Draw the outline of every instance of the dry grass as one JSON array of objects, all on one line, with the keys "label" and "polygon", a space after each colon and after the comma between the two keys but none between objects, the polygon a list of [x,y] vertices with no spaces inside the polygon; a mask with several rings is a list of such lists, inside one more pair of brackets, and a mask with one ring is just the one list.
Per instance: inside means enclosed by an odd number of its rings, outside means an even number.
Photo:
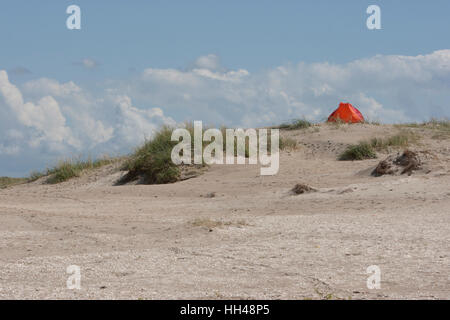
[{"label": "dry grass", "polygon": [[404,148],[410,145],[418,142],[419,138],[417,134],[410,130],[403,130],[397,134],[387,138],[373,138],[370,140],[370,144],[375,150],[380,151],[388,150],[391,148]]},{"label": "dry grass", "polygon": [[376,151],[389,151],[392,149],[406,148],[407,147],[418,142],[419,138],[417,134],[410,130],[402,130],[401,132],[395,135],[385,138],[378,138],[376,137],[369,140],[371,141],[362,141],[356,145],[350,145],[344,152],[339,155],[338,160],[357,160],[372,159],[376,158]]},{"label": "dry grass", "polygon": [[304,129],[308,128],[312,126],[311,122],[308,121],[304,119],[295,119],[291,121],[286,123],[284,123],[275,128],[289,130],[293,130]]},{"label": "dry grass", "polygon": [[287,137],[286,138],[280,137],[279,145],[279,149],[282,150],[296,150],[298,147],[298,143],[295,139]]},{"label": "dry grass", "polygon": [[[62,160],[54,167],[50,169],[48,169],[45,175],[49,176],[46,181],[47,183],[52,184],[60,183],[68,180],[75,177],[79,177],[83,171],[95,169],[112,163],[118,160],[115,158],[104,157],[96,160],[89,159],[83,161],[78,158]],[[34,178],[39,176],[37,174]]]},{"label": "dry grass", "polygon": [[327,125],[332,129],[338,130],[339,129],[345,131],[347,131],[349,124],[344,121],[343,121],[339,118],[335,119],[337,120],[331,122],[327,121],[324,123]]},{"label": "dry grass", "polygon": [[3,189],[8,187],[11,186],[20,184],[25,183],[29,180],[25,178],[18,178],[4,177],[0,177],[0,189]]},{"label": "dry grass", "polygon": [[37,180],[43,177],[47,177],[46,182],[50,184],[55,184],[63,182],[75,177],[79,177],[84,171],[91,170],[122,160],[124,158],[118,157],[114,158],[105,156],[95,160],[88,158],[87,160],[83,160],[80,158],[72,158],[60,160],[54,167],[45,170],[41,172],[37,171],[33,171],[28,178],[25,178],[26,182],[32,182]]},{"label": "dry grass", "polygon": [[442,140],[450,138],[450,119],[432,119],[429,121],[418,123],[413,123],[399,124],[395,125],[400,128],[425,129],[432,130],[434,133],[431,138],[435,139]]}]

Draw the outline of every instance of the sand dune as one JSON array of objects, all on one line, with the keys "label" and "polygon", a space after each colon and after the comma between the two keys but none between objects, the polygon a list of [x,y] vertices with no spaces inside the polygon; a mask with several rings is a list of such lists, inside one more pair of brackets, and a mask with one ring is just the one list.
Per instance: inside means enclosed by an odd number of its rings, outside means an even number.
[{"label": "sand dune", "polygon": [[[43,298],[210,299],[350,299],[450,299],[450,140],[437,140],[431,130],[413,128],[422,139],[411,150],[423,151],[424,169],[409,175],[389,175],[375,178],[369,174],[377,164],[395,150],[378,154],[378,159],[358,161],[337,161],[336,157],[345,147],[360,140],[393,135],[400,129],[387,125],[321,125],[304,130],[282,131],[282,135],[298,140],[299,149],[280,153],[280,172],[274,176],[259,176],[259,166],[241,165],[215,165],[199,177],[168,185],[134,185],[114,186],[114,182],[122,175],[117,164],[111,164],[58,185],[47,185],[41,180],[0,190],[0,298]],[[66,289],[68,265],[78,265],[81,269],[81,290]],[[381,289],[368,289],[366,269],[372,265],[380,266],[381,273]],[[291,190],[299,182],[315,188],[316,192],[293,195]]]}]

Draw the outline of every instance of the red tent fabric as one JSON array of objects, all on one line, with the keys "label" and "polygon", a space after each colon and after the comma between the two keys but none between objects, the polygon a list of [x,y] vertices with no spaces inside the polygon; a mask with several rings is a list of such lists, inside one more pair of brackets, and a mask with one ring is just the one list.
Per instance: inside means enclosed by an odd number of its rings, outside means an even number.
[{"label": "red tent fabric", "polygon": [[329,122],[334,122],[339,121],[336,119],[338,119],[343,122],[349,123],[353,123],[364,122],[364,118],[360,111],[354,107],[349,103],[340,103],[339,107],[329,116],[328,121]]}]

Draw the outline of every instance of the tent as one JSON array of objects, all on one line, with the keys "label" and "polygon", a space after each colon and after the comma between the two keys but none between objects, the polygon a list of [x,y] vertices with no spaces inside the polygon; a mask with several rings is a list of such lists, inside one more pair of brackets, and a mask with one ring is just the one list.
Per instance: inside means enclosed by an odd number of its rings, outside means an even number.
[{"label": "tent", "polygon": [[328,121],[329,122],[333,122],[340,121],[348,123],[353,123],[364,122],[364,118],[360,111],[354,107],[349,103],[340,103],[339,107],[329,116]]}]

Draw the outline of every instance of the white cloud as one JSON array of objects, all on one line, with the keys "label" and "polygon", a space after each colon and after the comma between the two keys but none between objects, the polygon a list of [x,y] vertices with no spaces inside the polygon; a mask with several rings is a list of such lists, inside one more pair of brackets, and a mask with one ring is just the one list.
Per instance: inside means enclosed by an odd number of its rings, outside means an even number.
[{"label": "white cloud", "polygon": [[450,50],[441,50],[429,54],[416,56],[379,56],[353,61],[347,64],[313,63],[288,64],[254,73],[244,70],[228,70],[220,66],[218,56],[210,55],[198,58],[190,68],[184,70],[147,68],[134,78],[105,82],[104,90],[93,92],[71,81],[62,83],[52,79],[42,78],[27,82],[18,87],[11,83],[5,71],[0,71],[0,160],[6,157],[23,154],[30,155],[30,163],[53,154],[52,159],[73,152],[88,154],[127,152],[147,138],[162,124],[174,124],[174,119],[180,122],[187,120],[202,120],[209,125],[220,125],[254,127],[276,124],[293,118],[304,117],[310,120],[323,120],[337,107],[340,101],[349,101],[359,108],[368,119],[386,122],[415,121],[425,120],[431,117],[450,117]]},{"label": "white cloud", "polygon": [[73,94],[77,94],[81,92],[81,88],[77,86],[74,82],[70,81],[62,84],[55,80],[46,78],[40,78],[38,79],[29,81],[24,84],[23,89],[27,94],[38,96],[46,95],[57,96],[65,96]]},{"label": "white cloud", "polygon": [[163,124],[176,124],[171,118],[164,116],[162,109],[155,107],[144,109],[140,109],[132,105],[131,98],[123,94],[118,94],[116,89],[108,89],[101,93],[99,98],[90,93],[85,91],[72,82],[63,83],[50,79],[43,78],[27,82],[20,89],[10,82],[6,71],[0,71],[0,111],[3,116],[0,120],[0,161],[6,156],[15,156],[22,154],[33,155],[29,159],[30,164],[42,163],[41,159],[48,159],[50,154],[54,155],[51,162],[55,162],[60,157],[80,154],[89,155],[95,155],[108,153],[113,154],[127,152],[152,135],[153,131]]},{"label": "white cloud", "polygon": [[158,108],[153,108],[144,110],[133,107],[131,100],[128,96],[122,95],[124,96],[117,96],[113,98],[114,103],[118,111],[116,114],[117,132],[118,138],[123,141],[132,145],[151,137],[151,136],[157,128],[164,124],[171,125],[175,125],[175,121],[170,118],[164,117],[163,111]]},{"label": "white cloud", "polygon": [[59,143],[64,143],[74,147],[79,147],[79,142],[72,136],[71,129],[66,126],[66,120],[62,113],[56,100],[50,96],[43,96],[37,103],[29,102],[24,102],[23,96],[17,87],[10,83],[6,71],[0,71],[0,91],[10,112],[14,115],[20,124],[32,130],[32,139],[28,142],[34,146],[39,146],[41,141],[48,141],[53,148]]},{"label": "white cloud", "polygon": [[202,69],[215,70],[220,68],[220,60],[218,56],[213,54],[208,55],[197,58],[194,64],[195,68]]},{"label": "white cloud", "polygon": [[356,105],[368,118],[385,122],[412,121],[429,119],[431,117],[448,117],[450,113],[447,103],[450,97],[450,50],[440,50],[427,55],[411,56],[384,56],[380,55],[370,58],[357,60],[346,64],[316,63],[309,64],[305,63],[289,64],[252,74],[246,70],[226,70],[218,65],[218,58],[213,55],[201,57],[194,63],[195,67],[187,70],[163,69],[145,69],[141,78],[128,88],[129,94],[139,101],[148,101],[164,107],[165,111],[179,119],[201,119],[219,124],[255,126],[277,123],[296,117],[305,117],[312,120],[324,120],[341,101],[349,101]]}]

